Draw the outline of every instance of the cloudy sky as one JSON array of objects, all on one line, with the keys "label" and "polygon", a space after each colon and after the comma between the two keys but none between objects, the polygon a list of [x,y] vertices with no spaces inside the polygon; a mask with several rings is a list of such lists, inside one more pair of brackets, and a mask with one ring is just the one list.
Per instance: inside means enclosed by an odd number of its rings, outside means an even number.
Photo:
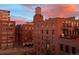
[{"label": "cloudy sky", "polygon": [[41,7],[42,9],[42,13],[46,19],[47,18],[52,17],[52,18],[55,17],[71,17],[76,16],[74,17],[79,18],[79,5],[77,4],[0,4],[0,9],[3,10],[10,10],[11,11],[10,16],[11,14],[11,20],[13,20],[17,22],[18,23],[25,23],[27,21],[32,21],[33,20],[34,12],[36,7]]}]

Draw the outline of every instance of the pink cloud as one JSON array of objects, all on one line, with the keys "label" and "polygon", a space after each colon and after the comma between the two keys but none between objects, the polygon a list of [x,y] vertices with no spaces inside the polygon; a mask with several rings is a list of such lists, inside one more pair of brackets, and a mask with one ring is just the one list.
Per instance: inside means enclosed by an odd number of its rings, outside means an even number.
[{"label": "pink cloud", "polygon": [[78,6],[77,4],[31,4],[27,5],[24,6],[27,6],[28,10],[30,10],[32,13],[33,9],[33,8],[37,7],[41,7],[42,9],[42,13],[45,17],[49,18],[47,17],[64,17],[77,16],[79,15],[79,12],[76,11]]},{"label": "pink cloud", "polygon": [[74,4],[57,4],[55,5],[50,5],[53,7],[47,8],[49,7],[42,8],[43,10],[43,14],[47,17],[57,17],[55,16],[62,17],[73,16],[77,15],[76,10],[76,5]]},{"label": "pink cloud", "polygon": [[27,22],[27,19],[20,17],[12,17],[11,20],[16,22],[16,24],[23,24]]},{"label": "pink cloud", "polygon": [[[26,11],[31,12],[29,13],[33,13],[36,7],[41,7],[42,9],[42,14],[46,17],[44,18],[55,17],[70,17],[75,16],[79,17],[79,10],[78,12],[79,8],[78,7],[79,5],[75,4],[27,4],[29,5],[26,4],[24,5],[22,5],[26,7]],[[20,17],[13,17],[12,21],[13,20],[16,21],[17,24],[21,24],[26,23],[28,19],[27,19]],[[33,16],[34,16],[34,15],[33,14]]]}]

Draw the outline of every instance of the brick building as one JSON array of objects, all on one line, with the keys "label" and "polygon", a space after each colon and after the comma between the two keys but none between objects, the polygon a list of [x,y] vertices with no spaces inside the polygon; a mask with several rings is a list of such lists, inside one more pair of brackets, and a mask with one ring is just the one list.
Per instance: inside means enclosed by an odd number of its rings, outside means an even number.
[{"label": "brick building", "polygon": [[34,49],[34,44],[35,44],[33,40],[33,32],[34,26],[33,28],[33,23],[29,22],[28,24],[28,22],[25,24],[17,25],[16,28],[16,40],[17,46],[21,46],[20,47],[25,49],[25,47],[27,51],[28,49],[28,51],[24,53],[26,54],[35,54]]},{"label": "brick building", "polygon": [[35,46],[34,44],[35,50],[37,55],[38,54],[79,54],[79,50],[78,52],[79,48],[78,49],[79,43],[78,45],[79,39],[78,41],[79,38],[79,27],[78,29],[79,25],[79,20],[76,20],[75,17],[61,18],[58,17],[54,18],[50,18],[46,20],[43,19],[43,16],[41,12],[41,8],[39,7],[38,6],[35,10],[35,15],[33,19],[34,26],[33,37]]},{"label": "brick building", "polygon": [[15,22],[14,21],[10,21],[10,11],[4,10],[0,10],[0,48],[2,49],[13,48],[14,47],[15,33]]},{"label": "brick building", "polygon": [[78,49],[79,43],[78,45],[79,39],[78,41],[79,37],[79,27],[78,29],[79,25],[79,20],[75,19],[75,17],[61,18],[60,17],[52,18],[44,19],[43,15],[42,14],[41,8],[39,7],[38,6],[35,10],[35,14],[33,18],[33,22],[31,22],[17,26],[16,30],[17,32],[16,36],[18,40],[16,40],[16,43],[19,42],[18,45],[22,45],[21,46],[28,49],[28,51],[24,54],[39,54],[37,55],[46,54],[50,54],[48,55],[53,54],[57,54],[55,55],[60,54],[79,54],[79,47]]},{"label": "brick building", "polygon": [[60,51],[59,49],[59,54],[79,54],[79,47],[78,49],[79,43],[78,45],[79,39],[79,20],[76,20],[75,17],[68,17],[70,18],[66,18],[63,20],[62,20],[61,24],[62,22],[62,29],[61,27],[62,33],[62,34],[59,41],[59,45]]},{"label": "brick building", "polygon": [[[52,53],[54,49],[53,48],[53,38],[54,30],[53,26],[54,28],[53,23],[54,21],[51,22],[52,18],[49,18],[49,20],[45,20],[44,22],[43,16],[41,12],[41,8],[39,7],[37,7],[35,11],[36,12],[34,17],[33,20],[34,24],[34,28],[33,37],[35,45],[34,44],[35,48],[36,54],[54,54]],[[49,25],[49,23],[50,23],[50,24]]]},{"label": "brick building", "polygon": [[33,33],[33,24],[31,23],[27,23],[22,25],[21,26],[21,32],[20,32],[22,36],[21,37],[22,41],[21,39],[22,42],[22,46],[26,47],[24,46],[28,47],[27,46],[29,47],[34,44],[33,43],[32,41],[33,41],[32,31]]},{"label": "brick building", "polygon": [[10,21],[10,11],[6,10],[0,10],[0,20],[5,21]]}]

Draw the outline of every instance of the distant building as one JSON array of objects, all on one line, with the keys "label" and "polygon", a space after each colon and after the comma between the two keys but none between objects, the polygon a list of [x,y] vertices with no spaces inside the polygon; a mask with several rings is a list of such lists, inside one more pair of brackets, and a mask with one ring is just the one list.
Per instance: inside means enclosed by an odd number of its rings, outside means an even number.
[{"label": "distant building", "polygon": [[0,20],[5,21],[10,21],[10,11],[6,10],[0,10]]},{"label": "distant building", "polygon": [[28,50],[30,50],[24,53],[26,54],[35,54],[34,49],[34,44],[35,44],[33,40],[33,30],[34,32],[33,28],[34,30],[33,23],[29,22],[31,23],[29,23],[18,25],[16,27],[16,44],[18,44],[17,48],[19,46],[23,48],[26,48]]},{"label": "distant building", "polygon": [[42,8],[38,7],[37,6],[36,11],[34,18],[33,17],[34,23],[34,28],[33,35],[35,36],[33,36],[35,43],[34,47],[35,45],[35,50],[37,54],[54,54],[52,53],[54,49],[53,48],[53,40],[54,28],[53,29],[54,25],[53,27],[53,21],[51,22],[52,19],[51,18],[48,20],[44,21],[43,16],[41,13],[41,9]]},{"label": "distant building", "polygon": [[79,54],[79,47],[78,49],[79,43],[78,45],[79,41],[79,20],[76,20],[75,17],[62,18],[58,17],[54,18],[49,18],[45,20],[44,20],[41,9],[42,8],[38,7],[36,8],[35,9],[35,14],[33,18],[33,22],[30,22],[25,24],[17,25],[16,28],[16,43],[22,47],[26,48],[27,50],[28,51],[24,54],[32,54],[43,55],[48,54],[46,55],[56,54],[54,55],[65,54]]},{"label": "distant building", "polygon": [[33,20],[34,23],[37,23],[43,21],[43,15],[41,13],[41,8],[39,7],[38,6],[35,10],[35,14]]},{"label": "distant building", "polygon": [[15,35],[15,22],[14,21],[10,21],[10,11],[4,10],[0,10],[0,49],[4,49],[13,48],[14,47]]},{"label": "distant building", "polygon": [[[59,49],[57,49],[59,51],[59,54],[79,54],[79,48],[78,48],[79,44],[78,44],[79,43],[79,20],[76,20],[75,17],[69,17],[69,18],[66,18],[60,22],[62,25],[60,25],[62,27],[60,29],[61,30],[61,35],[60,36],[59,42],[58,45],[59,45]],[[59,20],[60,21],[60,20]],[[59,29],[58,30],[59,30]],[[60,50],[59,49],[60,49]]]},{"label": "distant building", "polygon": [[16,35],[15,40],[15,47],[22,47],[21,35],[20,32],[21,34],[21,25],[16,25],[15,32],[15,37]]},{"label": "distant building", "polygon": [[50,18],[46,20],[43,19],[43,15],[41,13],[41,8],[39,7],[37,7],[35,11],[35,15],[33,19],[34,25],[33,37],[35,45],[34,45],[36,53],[37,54],[79,54],[79,50],[78,52],[79,48],[78,49],[79,43],[78,45],[79,39],[78,41],[79,38],[79,27],[78,29],[79,25],[79,20],[76,20],[75,17],[61,18],[58,17],[54,18]]},{"label": "distant building", "polygon": [[33,41],[32,43],[33,39],[33,35],[32,37],[33,33],[32,35],[33,29],[33,24],[23,24],[21,27],[21,33],[22,45],[24,47],[28,47],[33,46]]}]

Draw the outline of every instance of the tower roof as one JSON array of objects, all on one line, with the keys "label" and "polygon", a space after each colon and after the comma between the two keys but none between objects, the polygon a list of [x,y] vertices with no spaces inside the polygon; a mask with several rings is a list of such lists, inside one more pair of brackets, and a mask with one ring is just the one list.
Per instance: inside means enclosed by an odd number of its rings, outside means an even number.
[{"label": "tower roof", "polygon": [[36,7],[36,9],[41,9],[41,7]]}]

